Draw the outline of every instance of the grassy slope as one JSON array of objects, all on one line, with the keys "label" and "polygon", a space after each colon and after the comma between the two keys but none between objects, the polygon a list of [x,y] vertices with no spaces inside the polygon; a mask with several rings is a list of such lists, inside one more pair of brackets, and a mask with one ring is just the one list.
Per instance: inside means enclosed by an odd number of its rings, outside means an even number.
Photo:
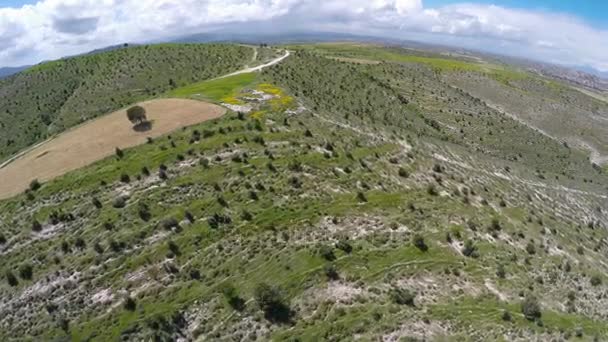
[{"label": "grassy slope", "polygon": [[27,146],[31,145],[51,135],[101,114],[107,113],[143,99],[153,97],[178,86],[216,77],[241,68],[252,60],[253,49],[245,46],[213,44],[205,45],[186,44],[180,45],[164,44],[162,45],[137,46],[99,54],[82,56],[41,64],[0,82],[0,160],[4,159]]},{"label": "grassy slope", "polygon": [[[590,276],[607,272],[600,260],[607,251],[604,245],[606,218],[600,209],[607,204],[596,184],[605,184],[607,178],[585,162],[585,156],[496,113],[474,98],[443,83],[434,69],[419,65],[341,63],[314,53],[298,53],[262,74],[208,82],[174,90],[180,97],[197,95],[220,101],[227,96],[239,98],[237,89],[252,87],[294,98],[309,109],[295,116],[284,113],[287,107],[271,103],[257,111],[262,115],[241,120],[234,114],[171,134],[146,145],[129,150],[123,159],[110,158],[44,185],[32,200],[21,197],[0,203],[0,230],[7,240],[0,268],[18,273],[19,266],[27,262],[34,266],[34,281],[20,279],[17,288],[0,285],[1,297],[19,303],[18,294],[35,282],[44,285],[46,276],[79,274],[74,286],[62,287],[30,302],[3,313],[3,322],[11,326],[11,336],[31,335],[44,339],[69,335],[73,339],[115,340],[120,337],[172,339],[181,334],[208,339],[347,339],[358,333],[365,341],[392,333],[421,338],[424,333],[461,340],[540,339],[582,331],[581,340],[607,336],[608,330],[603,314],[605,285],[590,286]],[[291,325],[268,324],[253,299],[254,288],[262,281],[280,286],[296,314]],[[520,313],[520,293],[530,292],[541,299],[543,327],[524,319]],[[53,210],[74,213],[75,221],[43,228],[51,237],[45,240],[31,230],[32,217],[44,223]],[[400,286],[416,293],[415,308],[391,302],[389,289]],[[159,223],[170,216],[182,221],[188,210],[197,220],[178,231],[167,231]],[[221,291],[231,284],[247,304],[242,312],[231,308]],[[89,303],[93,294],[109,289],[114,306]],[[216,212],[232,217],[232,223],[213,229],[207,219]],[[480,253],[479,258],[464,257],[460,252],[463,241],[472,240]],[[118,180],[123,172],[135,179],[145,165],[154,174],[121,186]],[[111,201],[124,192],[131,194],[126,209],[114,209]],[[430,249],[424,253],[412,245],[412,235],[421,233]],[[123,290],[137,299],[135,312],[122,308]],[[335,266],[341,280],[330,281],[323,270],[328,263]],[[139,203],[146,203],[152,216],[148,222],[139,218]],[[331,246],[336,259],[330,262],[319,253],[320,246]],[[168,180],[164,182],[155,177],[160,164],[168,165]],[[349,254],[335,247],[335,241],[347,241],[354,248]],[[191,141],[194,131],[207,132],[199,144]],[[346,289],[337,302],[332,291],[337,285]],[[569,291],[574,291],[573,312],[567,313]],[[59,327],[62,318],[70,321],[67,334]],[[169,252],[169,240],[180,248],[176,256]],[[504,310],[512,313],[512,322],[501,320]],[[90,201],[98,197],[104,206],[97,210]],[[499,290],[504,300],[487,288],[488,282]],[[51,314],[46,309],[49,301],[59,305]],[[496,276],[500,264],[505,268],[506,278]],[[528,242],[535,246],[534,255],[525,251]],[[114,229],[104,229],[104,222],[114,222]],[[18,319],[34,311],[32,320]],[[490,230],[497,219],[500,231]],[[76,247],[79,237],[86,245]],[[198,164],[207,159],[209,167]],[[364,193],[365,203],[356,194]]]}]

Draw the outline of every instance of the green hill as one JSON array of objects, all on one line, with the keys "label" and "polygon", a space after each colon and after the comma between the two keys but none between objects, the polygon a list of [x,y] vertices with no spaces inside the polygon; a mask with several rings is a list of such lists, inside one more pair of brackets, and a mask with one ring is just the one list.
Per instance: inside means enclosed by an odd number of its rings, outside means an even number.
[{"label": "green hill", "polygon": [[253,48],[234,45],[211,44],[207,45],[169,44],[130,47],[109,52],[64,59],[39,65],[6,79],[0,81],[0,160],[4,159],[26,147],[77,124],[143,99],[153,97],[177,86],[212,78],[237,70],[250,62],[253,56]]},{"label": "green hill", "polygon": [[259,74],[248,74],[191,84],[171,90],[167,95],[213,100],[242,106],[240,112],[178,131],[42,185],[39,189],[0,203],[0,269],[4,278],[0,286],[0,339],[5,340],[223,340],[332,341],[345,340],[458,341],[603,340],[608,336],[607,264],[603,261],[608,253],[607,174],[589,161],[586,153],[501,112],[458,85],[469,77],[513,88],[528,85],[520,101],[533,100],[553,84],[510,68],[374,46],[324,44],[297,46],[289,58]]}]

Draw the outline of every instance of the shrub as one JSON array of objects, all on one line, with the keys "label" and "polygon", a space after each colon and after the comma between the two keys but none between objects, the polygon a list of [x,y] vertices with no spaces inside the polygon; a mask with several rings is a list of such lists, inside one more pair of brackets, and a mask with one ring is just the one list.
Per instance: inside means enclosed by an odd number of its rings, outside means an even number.
[{"label": "shrub", "polygon": [[400,305],[405,305],[414,307],[415,305],[415,294],[411,292],[408,290],[400,288],[392,288],[390,291],[390,297],[393,302]]},{"label": "shrub", "polygon": [[493,218],[491,222],[490,227],[489,226],[490,231],[500,231],[502,228],[500,222],[498,218]]},{"label": "shrub", "polygon": [[76,248],[80,249],[84,249],[86,246],[86,242],[81,237],[77,237],[74,243],[74,244]]},{"label": "shrub", "polygon": [[136,307],[136,301],[130,296],[126,298],[123,305],[126,310],[131,311],[135,311]]},{"label": "shrub", "polygon": [[504,309],[502,316],[501,315],[502,320],[508,322],[512,321],[512,317],[509,311],[505,310]]},{"label": "shrub", "polygon": [[130,182],[130,178],[128,174],[124,173],[122,173],[120,177],[120,181],[123,183],[128,183]]},{"label": "shrub", "polygon": [[427,193],[432,196],[436,196],[440,194],[439,193],[435,185],[434,184],[430,184],[427,189]]},{"label": "shrub", "polygon": [[541,309],[539,304],[536,298],[532,295],[528,295],[524,300],[521,305],[521,310],[525,318],[531,321],[533,321],[541,318]]},{"label": "shrub", "polygon": [[499,278],[504,279],[506,276],[506,272],[503,264],[498,265],[498,266],[496,274]]},{"label": "shrub", "polygon": [[428,250],[428,246],[426,244],[424,238],[419,234],[415,234],[412,240],[413,245],[423,252],[425,252]]},{"label": "shrub", "polygon": [[97,209],[101,209],[103,206],[99,199],[95,197],[92,198],[92,203]]},{"label": "shrub", "polygon": [[41,188],[41,183],[37,180],[39,179],[35,179],[30,182],[29,189],[32,191],[36,191]]},{"label": "shrub", "polygon": [[218,203],[223,207],[225,207],[225,208],[229,206],[228,202],[222,197],[224,196],[219,196],[217,199]]},{"label": "shrub", "polygon": [[7,241],[6,237],[1,233],[0,234],[0,245],[5,244]]},{"label": "shrub", "polygon": [[167,244],[169,251],[174,255],[178,256],[180,255],[180,251],[179,247],[175,242],[170,240]]},{"label": "shrub", "polygon": [[337,269],[334,264],[331,264],[329,263],[324,266],[324,273],[329,280],[337,280],[339,279],[339,275],[337,271]]},{"label": "shrub", "polygon": [[251,221],[253,219],[253,215],[249,212],[250,211],[244,210],[241,215],[241,219],[245,220],[246,221]]},{"label": "shrub", "polygon": [[336,244],[336,248],[343,250],[344,252],[349,254],[351,253],[353,249],[351,245],[344,239],[339,241]]},{"label": "shrub", "polygon": [[399,168],[399,169],[398,173],[400,177],[404,178],[408,178],[409,177],[409,173],[406,169],[402,168]]},{"label": "shrub", "polygon": [[118,158],[122,158],[124,157],[124,153],[120,148],[116,147],[115,152],[115,153]]},{"label": "shrub", "polygon": [[273,322],[287,322],[290,320],[292,313],[283,296],[281,289],[275,286],[271,286],[265,283],[262,283],[257,285],[254,291],[254,297],[258,305],[264,312],[267,319]]},{"label": "shrub", "polygon": [[162,221],[161,220],[161,225],[164,229],[169,230],[170,230],[174,228],[178,228],[179,227],[179,223],[175,218],[171,217],[172,218],[167,218]]},{"label": "shrub", "polygon": [[591,277],[590,282],[592,286],[598,286],[602,284],[602,280],[599,275],[595,275]]},{"label": "shrub", "polygon": [[151,216],[150,210],[147,204],[143,202],[139,202],[138,209],[138,214],[140,218],[144,221],[149,221],[152,215]]},{"label": "shrub", "polygon": [[358,192],[357,195],[357,200],[362,203],[364,203],[368,201],[364,193],[362,192]]},{"label": "shrub", "polygon": [[5,273],[5,276],[8,284],[13,287],[18,285],[18,281],[14,274],[10,271],[8,269]]},{"label": "shrub", "polygon": [[232,219],[228,216],[215,213],[215,214],[208,218],[208,223],[211,228],[215,229],[219,227],[220,225],[224,224],[228,224],[232,223]]},{"label": "shrub", "polygon": [[40,232],[42,230],[42,226],[40,222],[38,222],[35,218],[32,223],[32,230],[35,232]]},{"label": "shrub", "polygon": [[536,251],[534,243],[531,241],[530,240],[526,246],[526,250],[528,254],[532,255],[536,253]]},{"label": "shrub", "polygon": [[463,255],[467,256],[468,257],[477,258],[479,257],[479,253],[477,249],[477,247],[472,240],[467,240],[462,250]]},{"label": "shrub", "polygon": [[148,168],[145,166],[143,166],[141,171],[142,175],[144,175],[146,177],[150,176],[150,172]]},{"label": "shrub", "polygon": [[184,216],[187,221],[188,219],[188,222],[193,223],[195,222],[195,218],[191,212],[187,211],[185,211]]},{"label": "shrub", "polygon": [[222,289],[222,293],[226,299],[229,305],[235,310],[240,311],[244,310],[245,306],[245,302],[239,295],[235,287],[231,285],[225,285]]},{"label": "shrub", "polygon": [[31,280],[33,276],[33,269],[31,265],[29,264],[23,264],[19,269],[19,274],[22,279],[27,280]]},{"label": "shrub", "polygon": [[319,255],[328,261],[334,261],[336,258],[332,247],[325,245],[324,245],[320,247],[319,251]]},{"label": "shrub", "polygon": [[116,198],[115,198],[112,204],[114,208],[119,209],[124,208],[126,205],[126,201],[124,197],[120,196]]}]

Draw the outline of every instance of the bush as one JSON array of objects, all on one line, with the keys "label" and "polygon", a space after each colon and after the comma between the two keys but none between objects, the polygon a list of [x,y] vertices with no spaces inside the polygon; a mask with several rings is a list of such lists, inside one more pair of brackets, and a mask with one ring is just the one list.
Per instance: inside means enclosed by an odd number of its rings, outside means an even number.
[{"label": "bush", "polygon": [[521,305],[521,310],[525,318],[531,321],[537,320],[541,318],[541,311],[540,306],[536,298],[532,295],[528,295],[524,300]]},{"label": "bush", "polygon": [[220,225],[224,224],[228,224],[232,223],[232,219],[228,216],[216,213],[215,214],[208,218],[208,223],[211,228],[215,229],[219,227]]},{"label": "bush", "polygon": [[329,263],[324,266],[324,273],[330,281],[331,280],[337,280],[339,279],[339,275],[337,271],[337,269],[334,264],[331,264]]},{"label": "bush", "polygon": [[112,204],[114,208],[119,209],[124,208],[126,205],[126,201],[124,197],[120,196],[120,197],[115,198]]},{"label": "bush", "polygon": [[599,275],[595,275],[591,277],[590,282],[592,286],[598,286],[602,284],[602,280]]},{"label": "bush", "polygon": [[411,292],[408,290],[400,288],[394,288],[390,290],[390,296],[392,301],[397,304],[401,305],[405,305],[413,307],[415,306],[415,294]]},{"label": "bush", "polygon": [[506,276],[506,272],[504,266],[505,265],[499,264],[497,270],[496,274],[499,278],[504,279]]},{"label": "bush", "polygon": [[115,153],[118,158],[122,158],[124,157],[124,153],[120,148],[116,147],[115,152]]},{"label": "bush", "polygon": [[439,193],[438,190],[437,190],[435,185],[431,184],[432,185],[429,185],[427,189],[427,193],[432,196],[436,196],[440,194]]},{"label": "bush", "polygon": [[32,223],[32,230],[35,232],[40,232],[42,230],[42,226],[35,218]]},{"label": "bush", "polygon": [[222,290],[222,292],[228,303],[234,310],[240,311],[244,310],[245,306],[245,302],[239,295],[235,287],[231,285],[225,285]]},{"label": "bush", "polygon": [[254,297],[258,305],[264,312],[267,319],[273,322],[288,322],[292,315],[292,313],[283,296],[281,289],[275,286],[271,286],[265,283],[260,283],[254,290]]},{"label": "bush", "polygon": [[187,211],[185,211],[184,216],[187,221],[188,219],[188,222],[193,223],[195,222],[195,218],[191,212]]},{"label": "bush", "polygon": [[398,173],[400,177],[404,178],[408,178],[409,177],[409,173],[406,169],[402,168],[399,168],[399,169]]},{"label": "bush", "polygon": [[179,223],[175,218],[171,217],[171,218],[164,219],[161,223],[161,225],[164,229],[169,230],[174,229],[172,228],[177,228],[179,227]]},{"label": "bush", "polygon": [[358,192],[357,195],[357,200],[362,203],[364,203],[368,201],[364,193],[362,192]]},{"label": "bush", "polygon": [[351,245],[345,240],[341,240],[336,243],[336,248],[337,248],[349,254],[351,253],[353,249]]},{"label": "bush", "polygon": [[92,198],[92,203],[97,209],[101,209],[103,206],[99,199],[95,197]]},{"label": "bush", "polygon": [[152,215],[151,216],[150,210],[147,204],[142,202],[139,202],[138,209],[138,214],[141,219],[146,222],[150,220]]},{"label": "bush", "polygon": [[36,191],[41,188],[41,183],[36,179],[35,179],[30,182],[29,189],[32,191]]},{"label": "bush", "polygon": [[5,276],[8,284],[13,287],[18,285],[18,281],[14,274],[10,271],[8,269],[5,273]]},{"label": "bush", "polygon": [[528,254],[533,255],[537,252],[536,251],[534,243],[531,241],[530,240],[526,246],[526,250]]},{"label": "bush", "polygon": [[27,280],[31,280],[33,276],[33,269],[31,265],[29,264],[23,264],[19,269],[19,274],[22,279]]},{"label": "bush", "polygon": [[179,247],[175,242],[170,240],[167,244],[169,250],[173,255],[178,256],[180,255],[180,251]]},{"label": "bush", "polygon": [[477,249],[477,248],[472,240],[467,240],[462,250],[463,255],[464,255],[468,257],[477,258],[479,257],[479,253]]},{"label": "bush", "polygon": [[120,181],[123,183],[128,183],[130,182],[130,178],[128,174],[124,173],[122,173],[120,177]]},{"label": "bush", "polygon": [[126,310],[131,311],[135,311],[136,307],[136,303],[134,299],[130,296],[126,298],[124,303],[123,305]]},{"label": "bush", "polygon": [[509,311],[505,310],[504,309],[502,316],[501,315],[502,320],[508,322],[512,321],[512,317]]},{"label": "bush", "polygon": [[336,258],[334,253],[332,247],[325,245],[324,245],[320,247],[319,251],[319,255],[328,261],[334,261]]},{"label": "bush", "polygon": [[424,239],[420,234],[416,234],[413,238],[412,241],[413,245],[423,252],[425,252],[428,250],[428,246],[426,244]]}]

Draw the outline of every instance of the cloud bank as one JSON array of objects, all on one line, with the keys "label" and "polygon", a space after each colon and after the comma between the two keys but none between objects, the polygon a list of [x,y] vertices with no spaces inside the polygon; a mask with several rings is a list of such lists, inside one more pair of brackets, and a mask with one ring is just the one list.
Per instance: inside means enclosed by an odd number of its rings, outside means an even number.
[{"label": "cloud bank", "polygon": [[0,8],[0,65],[19,65],[57,58],[124,42],[142,42],[208,31],[234,24],[249,28],[247,33],[252,33],[261,23],[266,27],[276,27],[277,33],[292,30],[325,30],[386,36],[391,38],[416,39],[507,54],[513,54],[568,65],[589,66],[601,71],[608,71],[608,31],[596,28],[574,17],[562,14],[466,3],[433,8],[425,7],[422,0],[42,0],[35,4],[16,8]]}]

